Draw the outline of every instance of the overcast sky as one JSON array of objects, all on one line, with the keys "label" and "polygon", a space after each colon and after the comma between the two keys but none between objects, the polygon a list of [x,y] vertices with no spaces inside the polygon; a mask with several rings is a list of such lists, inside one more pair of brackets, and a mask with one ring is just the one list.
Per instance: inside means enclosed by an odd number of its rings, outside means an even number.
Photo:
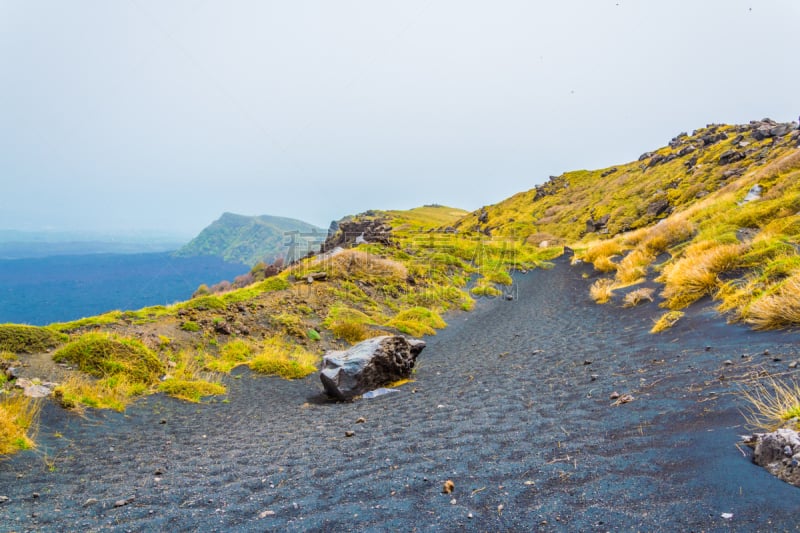
[{"label": "overcast sky", "polygon": [[193,235],[224,212],[290,216],[325,226],[333,219],[372,208],[388,209],[440,203],[472,210],[528,189],[563,171],[598,168],[633,160],[642,152],[665,145],[674,135],[714,122],[741,123],[767,116],[780,121],[796,120],[800,109],[800,3],[796,0],[604,0],[202,1],[124,0],[70,1],[0,0],[0,228],[120,231],[147,229]]}]

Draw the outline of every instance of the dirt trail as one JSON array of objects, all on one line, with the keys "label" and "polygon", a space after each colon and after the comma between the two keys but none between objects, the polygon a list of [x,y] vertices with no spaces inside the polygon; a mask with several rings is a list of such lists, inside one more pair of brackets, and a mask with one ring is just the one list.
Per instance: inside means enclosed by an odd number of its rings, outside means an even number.
[{"label": "dirt trail", "polygon": [[[49,405],[43,413],[38,452],[22,454],[0,464],[0,494],[11,498],[0,506],[0,530],[377,531],[532,531],[797,531],[800,492],[750,463],[749,452],[734,445],[745,430],[733,379],[760,367],[781,372],[799,354],[796,333],[754,333],[729,325],[699,304],[674,329],[656,337],[646,333],[661,310],[652,303],[633,311],[591,304],[582,268],[570,268],[561,261],[555,269],[516,275],[517,300],[480,301],[474,312],[450,317],[450,328],[431,338],[421,356],[415,382],[390,395],[344,404],[324,402],[317,376],[294,382],[255,376],[244,370],[227,380],[230,401],[197,406],[155,396],[138,403],[125,414],[93,413],[85,420]],[[634,401],[613,407],[610,394],[632,394]],[[441,495],[442,483],[450,478],[456,486],[452,495]]]}]

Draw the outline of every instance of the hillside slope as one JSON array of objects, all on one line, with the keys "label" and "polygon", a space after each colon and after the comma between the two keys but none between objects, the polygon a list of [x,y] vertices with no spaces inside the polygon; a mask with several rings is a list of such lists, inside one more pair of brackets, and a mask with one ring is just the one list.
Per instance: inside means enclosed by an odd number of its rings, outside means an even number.
[{"label": "hillside slope", "polygon": [[308,223],[296,219],[266,215],[256,216],[246,216],[225,212],[220,218],[207,227],[195,238],[175,253],[176,256],[185,257],[207,255],[217,256],[229,261],[245,263],[251,266],[261,261],[270,262],[285,255],[287,250],[285,233],[290,232],[312,233],[317,232],[324,238],[325,230]]},{"label": "hillside slope", "polygon": [[[511,238],[535,245],[561,243],[575,247],[577,259],[592,263],[596,270],[608,276],[595,281],[590,293],[597,303],[615,302],[628,307],[657,298],[660,305],[669,309],[653,332],[667,328],[684,315],[682,310],[704,297],[712,297],[730,320],[746,322],[759,329],[800,327],[800,152],[797,148],[800,133],[794,124],[779,124],[767,119],[740,126],[714,125],[673,138],[669,145],[642,155],[637,161],[601,170],[569,172],[553,178],[545,184],[470,214],[455,225],[458,230]],[[661,285],[631,289],[649,280]]]},{"label": "hillside slope", "polygon": [[744,125],[712,125],[696,130],[690,135],[682,133],[672,139],[668,145],[642,155],[636,161],[596,170],[578,170],[551,177],[548,182],[472,213],[454,225],[459,231],[477,231],[492,235],[511,236],[528,240],[533,243],[554,238],[571,243],[594,234],[613,235],[654,224],[671,213],[684,209],[745,173],[771,162],[797,147],[798,132],[793,125],[764,119]]}]

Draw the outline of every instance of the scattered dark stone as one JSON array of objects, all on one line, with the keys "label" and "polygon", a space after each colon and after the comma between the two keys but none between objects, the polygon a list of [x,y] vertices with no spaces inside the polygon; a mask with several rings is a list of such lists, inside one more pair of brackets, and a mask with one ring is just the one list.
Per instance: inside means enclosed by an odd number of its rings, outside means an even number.
[{"label": "scattered dark stone", "polygon": [[232,330],[230,326],[227,321],[217,321],[214,325],[214,330],[218,333],[226,335],[232,334]]},{"label": "scattered dark stone", "polygon": [[478,222],[482,224],[484,224],[488,222],[489,217],[488,213],[485,208],[483,208],[480,213],[478,217]]},{"label": "scattered dark stone", "polygon": [[113,507],[116,508],[122,507],[128,505],[134,501],[135,497],[131,496],[131,497],[122,500],[118,500],[114,503]]},{"label": "scattered dark stone", "polygon": [[330,396],[340,400],[348,400],[356,396],[410,376],[418,355],[425,347],[425,341],[404,338],[405,336],[382,336],[368,339],[346,350],[329,352],[324,356],[320,377],[326,392]]},{"label": "scattered dark stone", "polygon": [[780,124],[773,127],[769,130],[770,137],[779,137],[784,135],[790,132],[792,128],[790,124]]},{"label": "scattered dark stone", "polygon": [[646,152],[639,156],[638,161],[643,161],[643,160],[651,158],[654,154],[654,152]]},{"label": "scattered dark stone", "polygon": [[719,161],[719,165],[726,165],[735,162],[739,161],[745,158],[745,154],[734,150],[727,150],[720,156]]},{"label": "scattered dark stone", "polygon": [[693,168],[697,163],[698,159],[698,155],[693,155],[685,164],[686,168],[689,169]]},{"label": "scattered dark stone", "polygon": [[606,177],[618,171],[618,169],[617,167],[613,167],[601,173],[601,177]]},{"label": "scattered dark stone", "polygon": [[666,157],[660,154],[654,154],[648,163],[647,168],[651,168],[657,165],[662,162],[665,158]]},{"label": "scattered dark stone", "polygon": [[648,216],[655,217],[660,215],[668,211],[670,207],[669,201],[663,198],[654,201],[649,204],[646,209],[646,213]]}]

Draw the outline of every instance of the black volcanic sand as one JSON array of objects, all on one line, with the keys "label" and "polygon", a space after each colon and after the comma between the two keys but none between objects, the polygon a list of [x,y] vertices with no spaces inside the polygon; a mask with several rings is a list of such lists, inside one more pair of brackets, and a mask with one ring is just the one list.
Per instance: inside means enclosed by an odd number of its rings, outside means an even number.
[{"label": "black volcanic sand", "polygon": [[[785,484],[751,463],[749,451],[736,445],[745,428],[734,380],[760,367],[782,373],[797,355],[797,333],[754,333],[714,316],[707,303],[698,305],[676,327],[660,335],[648,335],[653,318],[664,311],[651,303],[632,311],[590,302],[583,268],[570,268],[561,259],[556,268],[516,275],[517,300],[482,300],[474,312],[450,316],[450,328],[431,338],[420,357],[415,382],[390,395],[347,403],[325,402],[317,375],[296,382],[260,377],[243,370],[227,380],[230,401],[193,405],[161,397],[147,397],[123,414],[100,412],[81,419],[49,404],[42,414],[38,451],[22,453],[0,464],[0,494],[11,498],[0,506],[0,529],[59,531],[275,531],[298,530],[353,531],[794,531],[799,529],[800,489]],[[614,391],[635,396],[632,402],[614,407],[609,396]],[[444,480],[455,482],[454,494],[441,494]]]}]

